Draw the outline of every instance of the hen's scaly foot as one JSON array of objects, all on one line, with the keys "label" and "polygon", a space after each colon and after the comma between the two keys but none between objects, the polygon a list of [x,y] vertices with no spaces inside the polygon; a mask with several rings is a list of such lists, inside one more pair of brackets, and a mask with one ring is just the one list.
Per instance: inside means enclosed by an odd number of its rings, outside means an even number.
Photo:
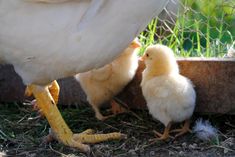
[{"label": "hen's scaly foot", "polygon": [[83,133],[78,134],[74,134],[73,137],[74,140],[82,142],[82,143],[91,144],[99,143],[105,141],[116,140],[125,139],[128,137],[124,134],[122,134],[118,132],[116,132],[105,134],[94,134],[92,133],[88,134],[83,132]]},{"label": "hen's scaly foot", "polygon": [[[126,135],[122,134],[118,132],[111,133],[107,134],[95,134],[94,135],[95,131],[91,129],[87,129],[81,133],[75,134],[73,134],[73,139],[82,143],[91,144],[99,143],[104,141],[115,140],[125,139],[127,138]],[[56,134],[52,131],[46,137],[44,140],[45,143],[48,143],[52,141],[57,139],[57,138]]]},{"label": "hen's scaly foot", "polygon": [[84,152],[89,152],[91,148],[87,145],[86,145],[82,143],[96,143],[111,140],[121,139],[125,137],[123,134],[119,133],[99,134],[91,134],[94,133],[90,130],[86,130],[85,132],[78,134],[73,134],[73,133],[69,128],[62,117],[53,98],[52,97],[47,87],[38,86],[34,85],[30,85],[27,89],[28,94],[29,93],[33,93],[37,101],[37,104],[39,108],[47,119],[57,140],[64,144],[68,146],[77,148]]},{"label": "hen's scaly foot", "polygon": [[188,132],[191,132],[190,127],[190,120],[186,120],[183,127],[181,129],[177,129],[170,131],[173,132],[180,132],[174,136],[177,137],[178,137]]},{"label": "hen's scaly foot", "polygon": [[[56,140],[56,136],[52,130],[51,128],[49,131],[49,134],[48,135],[44,137],[43,142],[44,143],[49,143],[53,141],[54,140]],[[79,134],[87,134],[88,135],[96,133],[95,132],[95,131],[91,129],[88,129]]]}]

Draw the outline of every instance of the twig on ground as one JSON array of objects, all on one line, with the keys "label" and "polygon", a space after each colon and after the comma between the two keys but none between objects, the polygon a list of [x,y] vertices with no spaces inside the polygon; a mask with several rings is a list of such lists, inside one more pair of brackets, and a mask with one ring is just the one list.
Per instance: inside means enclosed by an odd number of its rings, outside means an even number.
[{"label": "twig on ground", "polygon": [[69,156],[58,151],[52,148],[51,144],[49,144],[49,146],[50,150],[51,150],[56,153],[62,156],[63,157],[69,157]]},{"label": "twig on ground", "polygon": [[133,127],[137,127],[143,129],[149,129],[147,127],[136,125],[134,125],[128,122],[122,121],[120,122],[122,123],[129,126]]},{"label": "twig on ground", "polygon": [[232,152],[235,152],[235,150],[222,146],[216,145],[212,145],[210,146],[205,148],[205,149],[216,148],[220,148],[225,150],[225,149]]},{"label": "twig on ground", "polygon": [[110,128],[111,128],[113,129],[118,131],[121,130],[117,128],[112,126],[113,125],[108,124],[104,122],[105,123],[102,123]]},{"label": "twig on ground", "polygon": [[118,150],[124,146],[125,146],[127,142],[128,142],[133,138],[129,138],[125,140],[126,141],[122,143],[124,144],[122,144],[118,147],[114,149],[111,150],[115,151]]},{"label": "twig on ground", "polygon": [[21,119],[17,121],[17,125],[18,124],[24,120],[28,115],[27,113],[26,115],[21,118]]},{"label": "twig on ground", "polygon": [[235,125],[234,125],[229,122],[225,122],[225,124],[231,127],[235,128]]}]

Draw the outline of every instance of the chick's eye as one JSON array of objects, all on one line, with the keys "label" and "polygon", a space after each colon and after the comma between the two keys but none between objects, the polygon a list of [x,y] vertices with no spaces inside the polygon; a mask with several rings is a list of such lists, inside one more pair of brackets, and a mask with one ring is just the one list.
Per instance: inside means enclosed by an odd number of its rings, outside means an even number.
[{"label": "chick's eye", "polygon": [[149,54],[147,52],[146,56],[149,57]]}]

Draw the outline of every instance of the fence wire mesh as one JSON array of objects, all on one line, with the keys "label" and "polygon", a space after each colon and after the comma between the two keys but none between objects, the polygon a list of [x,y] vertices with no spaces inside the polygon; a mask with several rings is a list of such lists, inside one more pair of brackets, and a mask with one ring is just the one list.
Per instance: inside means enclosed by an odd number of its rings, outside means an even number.
[{"label": "fence wire mesh", "polygon": [[233,46],[235,43],[235,1],[233,0],[169,0],[168,4],[159,16],[159,17],[151,21],[146,30],[139,36],[140,40],[144,46],[141,51],[142,54],[144,50],[149,44],[161,43],[171,47],[178,56],[193,57],[197,56],[200,57],[224,57],[229,51],[232,55],[234,52]]}]

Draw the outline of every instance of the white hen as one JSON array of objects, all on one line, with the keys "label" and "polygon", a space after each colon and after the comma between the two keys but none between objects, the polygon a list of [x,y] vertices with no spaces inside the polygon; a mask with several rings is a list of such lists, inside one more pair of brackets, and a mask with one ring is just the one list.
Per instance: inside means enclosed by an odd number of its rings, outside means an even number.
[{"label": "white hen", "polygon": [[95,143],[110,139],[118,139],[123,135],[118,133],[103,135],[91,135],[90,131],[86,131],[80,134],[73,134],[62,118],[55,104],[54,95],[58,95],[59,89],[55,82],[53,83],[50,91],[54,91],[50,94],[47,85],[51,82],[56,79],[69,76],[95,68],[98,68],[110,62],[123,51],[134,38],[144,29],[147,24],[153,17],[158,15],[165,5],[168,0],[130,0],[126,1],[122,0],[0,0],[0,60],[13,65],[16,71],[22,78],[24,83],[28,86],[27,94],[32,94],[36,97],[38,105],[40,109],[46,117],[58,139],[63,143],[69,146],[78,148],[83,151],[89,151],[89,146],[82,143]]}]

